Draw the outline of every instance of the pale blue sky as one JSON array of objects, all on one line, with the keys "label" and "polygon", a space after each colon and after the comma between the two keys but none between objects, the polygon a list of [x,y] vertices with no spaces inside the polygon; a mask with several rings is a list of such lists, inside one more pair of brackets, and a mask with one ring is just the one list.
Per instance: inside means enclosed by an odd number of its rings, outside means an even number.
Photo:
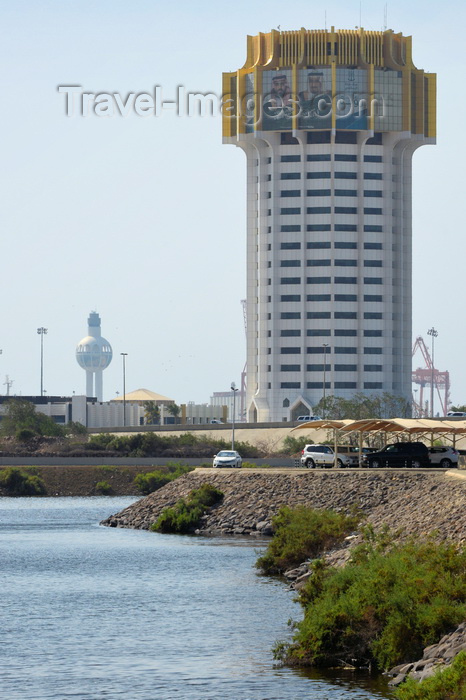
[{"label": "pale blue sky", "polygon": [[[242,66],[246,55],[246,35],[281,26],[282,30],[324,27],[326,10],[327,27],[352,28],[359,24],[360,1],[303,2],[191,2],[54,0],[41,2],[2,1],[2,26],[0,30],[2,159],[1,178],[2,336],[0,340],[0,393],[6,373],[14,382],[12,391],[20,395],[40,392],[40,339],[35,330],[41,325],[50,329],[45,341],[44,387],[49,394],[84,393],[86,377],[74,359],[75,346],[86,333],[88,312],[95,309],[102,316],[102,331],[113,347],[115,358],[104,374],[104,396],[109,399],[122,389],[120,352],[127,352],[127,391],[143,386],[181,401],[207,402],[212,391],[227,390],[232,379],[238,383],[245,358],[245,342],[240,301],[245,295],[245,157],[241,150],[221,145],[221,118],[181,118],[166,112],[159,118],[67,118],[57,85],[80,84],[88,92],[151,92],[156,84],[163,87],[165,100],[175,96],[176,85],[184,85],[188,91],[221,92],[221,73]],[[438,369],[451,371],[452,402],[466,402],[466,376],[462,358],[466,337],[461,291],[465,265],[464,222],[464,136],[460,128],[465,107],[464,73],[464,3],[388,2],[388,27],[412,36],[415,65],[438,74],[438,146],[421,148],[414,156],[414,336],[424,335],[433,324],[439,332],[435,351]],[[367,29],[383,29],[385,2],[362,2],[362,25]]]}]

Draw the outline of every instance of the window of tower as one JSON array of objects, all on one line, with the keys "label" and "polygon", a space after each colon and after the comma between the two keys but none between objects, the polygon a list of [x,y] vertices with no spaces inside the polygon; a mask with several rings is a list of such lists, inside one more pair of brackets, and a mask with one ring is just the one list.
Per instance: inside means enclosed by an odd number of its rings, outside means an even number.
[{"label": "window of tower", "polygon": [[330,231],[331,229],[331,225],[329,224],[310,224],[312,225],[307,225],[306,230],[309,232],[317,232]]},{"label": "window of tower", "polygon": [[[337,207],[337,205],[334,209],[335,214],[356,214],[359,212],[358,211],[357,207]],[[357,226],[351,225],[353,227],[349,230],[356,230]],[[347,224],[343,224],[343,226],[347,226]],[[347,230],[343,228],[339,230]]]},{"label": "window of tower", "polygon": [[320,336],[324,337],[332,335],[331,334],[331,330],[329,329],[308,329],[307,332],[307,336],[319,337]]},{"label": "window of tower", "polygon": [[331,248],[331,244],[330,241],[312,241],[307,243],[307,248],[310,249],[327,249]]},{"label": "window of tower", "polygon": [[357,197],[357,190],[343,189],[335,189],[335,194],[336,196],[347,197]]},{"label": "window of tower", "polygon": [[324,171],[326,172],[308,172],[307,175],[307,179],[330,179],[331,175],[329,171]]},{"label": "window of tower", "polygon": [[317,311],[313,312],[307,312],[307,316],[306,314],[307,319],[328,319],[332,318],[330,312],[324,311]]},{"label": "window of tower", "polygon": [[[335,224],[335,228],[334,226],[336,232],[357,232],[357,225],[353,224]],[[351,213],[353,212],[349,212],[347,213]]]},{"label": "window of tower", "polygon": [[322,302],[331,301],[331,295],[329,294],[311,294],[307,295],[307,301],[310,302]]}]

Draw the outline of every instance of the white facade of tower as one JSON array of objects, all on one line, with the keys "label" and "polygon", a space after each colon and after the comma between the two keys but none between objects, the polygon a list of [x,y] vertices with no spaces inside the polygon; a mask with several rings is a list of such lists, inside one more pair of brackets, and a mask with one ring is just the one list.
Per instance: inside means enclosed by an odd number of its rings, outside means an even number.
[{"label": "white facade of tower", "polygon": [[101,334],[101,322],[99,314],[95,312],[91,312],[88,321],[88,335],[80,341],[76,349],[76,358],[78,363],[86,372],[86,396],[91,397],[95,396],[99,402],[103,401],[103,370],[109,366],[113,355],[111,345]]},{"label": "white facade of tower", "polygon": [[[310,62],[312,33],[301,29],[303,43],[298,43],[297,32],[273,33],[268,43],[261,34],[252,50],[250,43],[247,64],[236,74],[227,74],[232,91],[249,84],[255,87],[255,124],[224,126],[224,140],[245,150],[247,163],[247,420],[263,422],[293,420],[297,415],[308,414],[325,395],[350,398],[356,393],[375,394],[390,393],[411,402],[412,288],[411,168],[413,152],[422,144],[435,142],[426,120],[417,128],[428,95],[408,93],[416,70],[410,63],[403,73],[391,54],[393,37],[378,33],[380,52],[374,51],[374,66],[360,61],[364,35],[354,32],[353,66],[342,65],[342,34],[321,32],[324,41],[332,36],[320,58],[331,66],[317,69]],[[272,103],[270,87],[274,80],[287,82],[297,96],[308,75],[321,80],[326,74],[334,90],[320,95],[336,108],[339,99],[335,92],[343,82],[386,86],[385,120],[362,111],[352,126],[333,113],[321,127],[314,115],[306,126],[300,115],[286,118],[282,92],[282,116],[275,129],[270,117],[257,117],[257,101]],[[402,52],[395,59],[409,64]],[[356,93],[344,98],[351,106]],[[269,68],[276,59],[275,73]]]}]

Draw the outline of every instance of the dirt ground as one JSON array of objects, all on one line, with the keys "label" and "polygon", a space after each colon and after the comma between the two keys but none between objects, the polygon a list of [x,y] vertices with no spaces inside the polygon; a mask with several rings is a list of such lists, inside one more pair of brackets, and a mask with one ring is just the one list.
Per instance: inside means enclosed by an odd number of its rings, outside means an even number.
[{"label": "dirt ground", "polygon": [[95,486],[100,482],[107,482],[111,488],[106,495],[116,495],[120,496],[133,495],[142,495],[139,490],[134,484],[134,479],[137,474],[154,471],[154,467],[150,466],[41,466],[37,467],[18,467],[23,471],[37,475],[44,480],[47,496],[94,496],[103,494]]}]

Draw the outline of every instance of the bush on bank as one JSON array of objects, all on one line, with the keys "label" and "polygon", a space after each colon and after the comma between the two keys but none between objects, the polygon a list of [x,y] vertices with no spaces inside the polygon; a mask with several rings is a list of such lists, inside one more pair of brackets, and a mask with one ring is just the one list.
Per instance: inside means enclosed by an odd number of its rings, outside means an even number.
[{"label": "bush on bank", "polygon": [[399,700],[466,700],[466,652],[462,651],[455,658],[452,664],[448,667],[438,671],[435,675],[421,682],[409,679],[395,690],[395,697]]},{"label": "bush on bank", "polygon": [[192,532],[199,526],[201,518],[208,509],[223,499],[223,493],[208,483],[204,483],[201,487],[190,492],[187,499],[180,499],[173,508],[165,508],[154,524],[149,528],[153,531],[165,533],[173,533],[184,534]]},{"label": "bush on bank", "polygon": [[138,474],[134,479],[134,483],[141,492],[142,494],[147,495],[157,490],[166,484],[191,471],[195,468],[178,463],[168,462],[165,468],[165,471],[159,470],[155,470],[151,472],[143,473]]},{"label": "bush on bank", "polygon": [[0,471],[0,488],[4,489],[8,496],[40,496],[46,494],[45,484],[42,478],[35,474],[30,472],[24,471],[19,468],[13,467],[8,467]]},{"label": "bush on bank", "polygon": [[[191,433],[187,433],[178,436],[162,435],[152,432],[138,433],[127,436],[119,436],[105,433],[91,436],[87,445],[87,450],[106,450],[120,453],[125,456],[134,457],[156,457],[173,456],[196,457],[211,457],[222,449],[227,449],[232,446],[228,441],[204,436],[197,436]],[[235,447],[243,457],[260,457],[259,451],[256,447],[245,442],[238,442]]]},{"label": "bush on bank", "polygon": [[304,608],[304,619],[297,624],[294,639],[291,645],[277,648],[277,655],[289,664],[324,666],[339,666],[342,659],[357,665],[373,664],[381,670],[422,657],[423,648],[435,642],[466,618],[466,549],[459,550],[451,544],[439,544],[430,539],[418,544],[411,540],[401,545],[390,545],[390,532],[377,537],[367,529],[365,543],[356,549],[350,563],[339,569],[327,567],[321,560],[312,563],[312,574],[300,593],[300,601]]},{"label": "bush on bank", "polygon": [[262,573],[270,575],[279,574],[299,565],[310,558],[314,558],[324,551],[343,541],[348,534],[356,528],[361,518],[360,514],[347,515],[330,510],[316,510],[300,506],[293,508],[283,505],[272,521],[274,535],[265,552],[256,562],[256,567],[260,569]]}]

